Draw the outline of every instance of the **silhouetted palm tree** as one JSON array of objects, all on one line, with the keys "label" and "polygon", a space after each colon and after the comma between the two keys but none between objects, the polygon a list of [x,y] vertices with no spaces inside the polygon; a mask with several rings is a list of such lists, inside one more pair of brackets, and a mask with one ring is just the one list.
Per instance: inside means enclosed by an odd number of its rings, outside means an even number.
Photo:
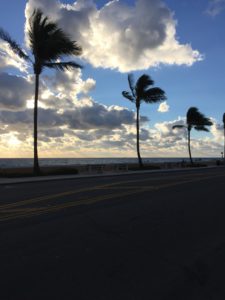
[{"label": "silhouetted palm tree", "polygon": [[122,95],[136,105],[136,121],[137,143],[137,152],[139,164],[140,168],[143,167],[143,164],[140,153],[139,140],[139,132],[140,110],[140,106],[142,102],[149,103],[155,103],[166,99],[165,92],[161,89],[157,87],[150,87],[154,85],[154,81],[151,78],[151,77],[145,74],[140,77],[135,84],[133,74],[129,74],[128,77],[128,81],[131,92],[125,91],[122,92]]},{"label": "silhouetted palm tree", "polygon": [[225,164],[225,113],[223,114],[223,118],[224,132],[224,154],[223,152],[224,160],[224,166]]},{"label": "silhouetted palm tree", "polygon": [[38,105],[39,83],[39,77],[44,68],[50,68],[64,70],[74,68],[82,68],[79,64],[71,61],[65,62],[59,62],[64,55],[80,55],[82,51],[81,47],[74,41],[73,41],[60,29],[56,23],[50,21],[48,17],[44,17],[43,13],[38,9],[33,11],[33,13],[29,21],[29,44],[34,59],[32,60],[10,36],[2,29],[0,29],[0,38],[7,42],[13,51],[20,57],[32,63],[35,76],[35,86],[34,109],[34,163],[33,168],[35,176],[39,174],[40,170],[38,158],[38,149],[37,145],[38,135],[37,125],[38,115]]},{"label": "silhouetted palm tree", "polygon": [[190,161],[193,166],[193,162],[191,152],[191,148],[190,143],[191,145],[191,140],[190,135],[192,128],[196,129],[198,131],[204,131],[208,132],[209,131],[207,127],[205,126],[210,126],[213,124],[210,120],[210,119],[206,117],[200,112],[199,112],[198,108],[194,107],[192,107],[188,109],[186,117],[186,125],[175,125],[174,124],[173,129],[178,128],[186,128],[188,133],[188,148],[190,160]]}]

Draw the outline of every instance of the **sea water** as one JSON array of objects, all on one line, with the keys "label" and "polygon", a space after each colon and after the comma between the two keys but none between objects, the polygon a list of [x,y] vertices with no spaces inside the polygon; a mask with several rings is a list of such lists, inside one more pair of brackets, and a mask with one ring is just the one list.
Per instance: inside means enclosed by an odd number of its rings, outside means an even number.
[{"label": "sea water", "polygon": [[[83,165],[106,164],[121,164],[138,163],[137,158],[40,158],[39,160],[40,166],[64,166]],[[13,168],[28,167],[32,167],[33,163],[33,159],[29,158],[0,158],[0,168]],[[155,163],[180,162],[184,161],[188,162],[190,160],[186,157],[187,158],[143,158],[143,163]],[[196,158],[193,160],[201,162],[217,159],[215,158]]]}]

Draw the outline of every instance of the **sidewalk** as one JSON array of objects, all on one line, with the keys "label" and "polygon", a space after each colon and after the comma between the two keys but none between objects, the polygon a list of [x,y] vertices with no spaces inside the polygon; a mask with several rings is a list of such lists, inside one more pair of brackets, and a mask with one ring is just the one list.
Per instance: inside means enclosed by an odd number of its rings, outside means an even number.
[{"label": "sidewalk", "polygon": [[207,166],[209,167],[190,168],[168,169],[151,170],[139,171],[130,171],[118,173],[103,173],[99,174],[75,175],[63,175],[47,176],[33,177],[11,178],[0,178],[0,185],[6,185],[28,183],[41,182],[52,181],[65,180],[78,179],[89,178],[117,176],[122,176],[142,174],[161,173],[180,172],[197,170],[213,168],[217,168],[219,167],[211,166]]}]

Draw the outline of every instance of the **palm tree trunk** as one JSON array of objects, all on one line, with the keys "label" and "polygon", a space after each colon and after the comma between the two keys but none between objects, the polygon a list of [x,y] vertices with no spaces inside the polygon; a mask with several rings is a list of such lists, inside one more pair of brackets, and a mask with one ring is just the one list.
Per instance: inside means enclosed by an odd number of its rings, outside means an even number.
[{"label": "palm tree trunk", "polygon": [[189,154],[191,165],[193,165],[193,162],[191,152],[190,139],[190,132],[191,132],[188,128],[188,148]]},{"label": "palm tree trunk", "polygon": [[224,150],[223,154],[224,160],[224,167],[225,165],[225,123],[224,126]]},{"label": "palm tree trunk", "polygon": [[34,154],[33,171],[34,175],[40,175],[40,170],[38,158],[38,144],[37,146],[38,138],[38,101],[39,81],[39,75],[37,72],[35,75],[35,93],[34,110]]},{"label": "palm tree trunk", "polygon": [[139,139],[139,111],[140,107],[139,106],[135,107],[137,108],[136,120],[136,124],[137,138],[137,156],[138,154],[139,167],[142,168],[143,166],[143,164],[142,159],[140,154]]}]

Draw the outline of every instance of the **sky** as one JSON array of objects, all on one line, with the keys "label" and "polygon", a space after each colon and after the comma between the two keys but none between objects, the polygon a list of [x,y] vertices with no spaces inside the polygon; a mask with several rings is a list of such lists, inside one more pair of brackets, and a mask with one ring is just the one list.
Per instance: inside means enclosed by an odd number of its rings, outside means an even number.
[{"label": "sky", "polygon": [[[135,106],[122,96],[122,91],[129,90],[127,78],[128,73],[133,73],[136,80],[143,74],[148,74],[153,78],[155,85],[166,91],[167,101],[157,104],[141,104],[141,152],[143,157],[187,157],[187,140],[185,130],[171,130],[174,124],[184,124],[188,107],[195,106],[214,122],[209,133],[192,132],[193,157],[219,157],[223,149],[223,137],[222,116],[225,111],[224,99],[225,91],[225,41],[224,37],[225,19],[225,0],[125,0],[115,1],[80,0],[76,1],[66,0],[20,0],[14,1],[0,0],[0,27],[4,28],[21,46],[30,55],[27,39],[28,20],[34,9],[38,8],[82,46],[83,52],[82,57],[69,57],[83,65],[83,69],[65,72],[45,70],[41,76],[39,107],[39,157],[136,157]],[[33,104],[34,84],[32,68],[16,56],[4,42],[0,40],[0,157],[33,157]]]}]

